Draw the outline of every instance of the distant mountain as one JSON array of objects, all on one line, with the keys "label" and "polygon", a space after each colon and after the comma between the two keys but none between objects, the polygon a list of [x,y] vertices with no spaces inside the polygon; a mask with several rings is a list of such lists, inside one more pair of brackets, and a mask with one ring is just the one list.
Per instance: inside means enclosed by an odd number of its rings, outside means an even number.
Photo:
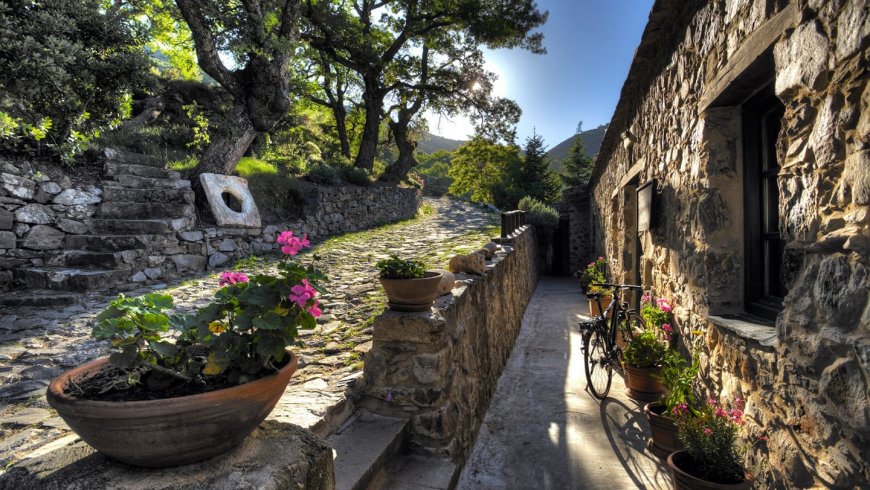
[{"label": "distant mountain", "polygon": [[[587,151],[590,156],[595,156],[599,150],[608,125],[604,124],[594,129],[582,132],[578,135],[582,138]],[[567,157],[570,149],[574,141],[575,135],[573,135],[551,148],[546,154],[551,160],[551,167],[557,170],[561,167],[561,161]]]},{"label": "distant mountain", "polygon": [[450,139],[429,133],[418,143],[417,150],[418,152],[430,154],[440,150],[452,151],[466,142],[464,141]]}]

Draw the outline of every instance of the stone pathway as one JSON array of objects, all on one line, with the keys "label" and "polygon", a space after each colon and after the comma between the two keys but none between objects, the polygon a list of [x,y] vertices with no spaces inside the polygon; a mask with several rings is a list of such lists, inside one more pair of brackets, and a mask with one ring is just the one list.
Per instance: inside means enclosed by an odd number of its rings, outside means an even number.
[{"label": "stone pathway", "polygon": [[[392,253],[425,260],[430,267],[445,267],[453,255],[476,250],[498,233],[497,215],[467,204],[447,199],[425,199],[419,218],[362,232],[343,235],[317,243],[299,258],[304,262],[320,257],[319,265],[329,276],[328,293],[322,296],[325,312],[315,330],[304,332],[301,340],[306,347],[299,348],[300,366],[284,396],[269,418],[301,425],[325,436],[344,420],[340,413],[352,409],[344,404],[347,389],[362,375],[362,361],[371,344],[371,320],[385,308],[386,299],[376,277],[374,263]],[[89,340],[93,319],[113,297],[91,293],[82,303],[55,309],[24,307],[0,309],[0,430],[0,470],[52,441],[75,440],[75,436],[47,404],[44,392],[51,379],[63,371],[107,353],[107,343]],[[137,295],[160,289],[173,295],[178,310],[193,309],[207,304],[217,287],[218,272],[170,285],[163,284],[124,292],[129,295]],[[245,259],[234,268],[255,274],[273,270],[277,257]]]},{"label": "stone pathway", "polygon": [[576,326],[581,317],[589,314],[575,279],[545,278],[541,279],[525,313],[520,333],[479,432],[477,441],[459,479],[457,489],[526,489],[671,488],[670,476],[664,463],[646,449],[649,432],[641,404],[627,398],[622,378],[615,373],[609,396],[600,401],[586,391],[581,335]]}]

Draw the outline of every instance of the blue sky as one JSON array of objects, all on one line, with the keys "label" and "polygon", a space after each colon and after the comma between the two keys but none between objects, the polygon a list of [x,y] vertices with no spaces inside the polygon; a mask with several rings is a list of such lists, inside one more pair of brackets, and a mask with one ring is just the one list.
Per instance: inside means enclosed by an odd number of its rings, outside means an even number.
[{"label": "blue sky", "polygon": [[[553,146],[573,134],[578,122],[582,120],[584,130],[609,122],[617,102],[620,91],[649,14],[653,0],[538,0],[539,8],[550,12],[549,20],[542,29],[548,54],[541,56],[518,50],[486,51],[488,68],[501,76],[494,92],[517,101],[524,112],[518,128],[519,142],[524,141],[534,128],[543,135],[547,146]],[[472,129],[466,120],[446,121],[429,115],[430,132],[455,139],[466,139]]]}]

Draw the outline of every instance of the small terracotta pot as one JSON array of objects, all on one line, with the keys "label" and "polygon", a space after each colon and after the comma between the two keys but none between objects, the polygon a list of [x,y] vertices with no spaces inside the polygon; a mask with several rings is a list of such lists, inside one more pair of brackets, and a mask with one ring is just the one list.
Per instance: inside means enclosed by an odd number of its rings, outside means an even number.
[{"label": "small terracotta pot", "polygon": [[640,368],[625,364],[624,369],[626,376],[625,384],[627,388],[626,393],[628,397],[639,401],[652,402],[660,399],[665,390],[660,380],[654,377],[660,375],[661,371],[661,367],[649,368]]},{"label": "small terracotta pot", "polygon": [[667,459],[667,464],[671,471],[674,490],[746,490],[751,489],[755,482],[754,476],[748,472],[744,473],[744,481],[739,483],[725,484],[708,481],[694,476],[686,471],[691,469],[693,464],[692,459],[688,452],[684,450],[680,450],[669,455]]},{"label": "small terracotta pot", "polygon": [[[600,316],[602,313],[598,306],[598,301],[589,298],[588,302],[589,306],[590,316]],[[612,301],[612,296],[602,296],[600,299],[601,307],[605,309],[609,306]]]},{"label": "small terracotta pot", "polygon": [[683,446],[677,435],[677,428],[672,418],[662,415],[665,409],[665,405],[659,402],[653,402],[644,406],[644,412],[650,424],[651,439],[648,443],[648,447],[652,453],[661,458],[665,458],[671,453],[683,449]]},{"label": "small terracotta pot", "polygon": [[50,405],[57,410],[62,419],[89,445],[115,459],[135,466],[154,467],[168,467],[194,463],[222,453],[237,445],[262,422],[278,402],[297,367],[298,358],[288,351],[291,360],[276,373],[241,385],[201,394],[165,399],[122,402],[82,400],[64,393],[64,388],[73,380],[81,380],[92,376],[108,366],[108,358],[95,360],[61,374],[48,387],[47,398]]},{"label": "small terracotta pot", "polygon": [[442,276],[440,272],[426,271],[423,278],[413,279],[379,279],[387,295],[390,309],[398,311],[427,311],[434,302]]}]

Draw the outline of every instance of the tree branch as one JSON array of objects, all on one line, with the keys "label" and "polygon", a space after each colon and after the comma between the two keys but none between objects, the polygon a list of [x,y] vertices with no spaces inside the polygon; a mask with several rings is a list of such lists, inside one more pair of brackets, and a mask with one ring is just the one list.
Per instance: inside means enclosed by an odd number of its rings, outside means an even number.
[{"label": "tree branch", "polygon": [[233,73],[225,67],[220,58],[213,36],[207,21],[197,0],[175,0],[178,7],[191,32],[200,66],[204,71],[215,79],[230,93],[237,96],[241,94],[239,83]]}]

